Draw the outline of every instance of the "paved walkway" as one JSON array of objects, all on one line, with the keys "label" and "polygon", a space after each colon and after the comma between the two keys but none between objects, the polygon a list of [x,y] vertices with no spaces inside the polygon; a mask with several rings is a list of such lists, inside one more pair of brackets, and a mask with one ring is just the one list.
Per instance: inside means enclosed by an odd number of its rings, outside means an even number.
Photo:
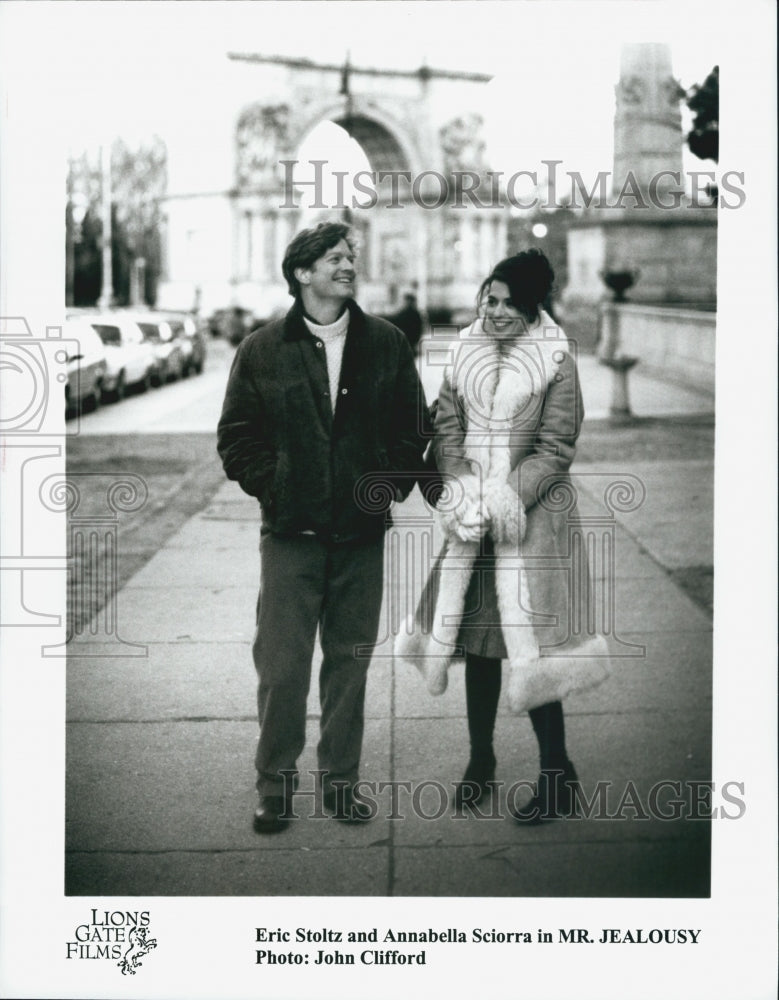
[{"label": "paved walkway", "polygon": [[[538,767],[535,742],[527,716],[513,717],[502,704],[496,734],[499,786],[485,817],[455,817],[442,797],[460,777],[468,754],[462,671],[453,669],[447,694],[431,698],[414,669],[391,662],[391,636],[415,601],[426,544],[438,545],[429,513],[417,492],[398,510],[397,525],[387,538],[387,566],[394,584],[387,587],[379,647],[369,671],[363,778],[393,784],[374,796],[378,815],[368,826],[348,827],[318,815],[312,795],[295,798],[301,819],[279,836],[259,838],[250,827],[254,804],[255,682],[250,653],[259,564],[257,505],[227,482],[207,506],[183,525],[117,595],[118,633],[125,640],[145,645],[148,656],[115,656],[99,635],[88,652],[104,655],[72,657],[68,666],[67,893],[96,895],[601,896],[682,896],[708,893],[709,827],[705,822],[658,818],[659,809],[671,811],[666,790],[652,809],[651,790],[663,781],[678,781],[688,801],[691,783],[710,776],[711,680],[711,618],[674,583],[675,570],[711,564],[712,464],[706,455],[689,463],[665,454],[651,460],[582,464],[576,474],[581,506],[599,544],[608,536],[615,546],[615,574],[600,562],[594,567],[599,606],[614,613],[609,626],[614,672],[599,690],[571,698],[567,706],[568,747],[586,791],[609,782],[601,817],[519,829],[506,815],[506,792],[517,779],[535,779]],[[711,413],[712,402],[633,374],[634,408],[641,415]],[[590,422],[608,409],[608,372],[584,358],[582,378]],[[308,744],[300,762],[303,792],[312,790],[319,712],[314,681],[309,702]]]}]

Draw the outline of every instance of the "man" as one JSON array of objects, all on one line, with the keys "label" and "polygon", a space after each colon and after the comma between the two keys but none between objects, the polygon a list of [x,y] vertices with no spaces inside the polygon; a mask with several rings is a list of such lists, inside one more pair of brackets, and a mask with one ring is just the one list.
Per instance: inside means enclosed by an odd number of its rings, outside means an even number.
[{"label": "man", "polygon": [[323,654],[319,683],[322,722],[317,752],[324,808],[345,822],[366,821],[372,813],[352,793],[359,774],[368,657],[365,652],[377,639],[383,583],[383,538],[392,502],[408,496],[420,467],[429,420],[411,351],[402,333],[387,321],[364,314],[354,301],[355,256],[348,226],[327,222],[296,236],[287,249],[281,270],[296,301],[286,316],[257,330],[239,345],[232,367],[218,430],[218,448],[227,476],[260,501],[262,511],[260,592],[253,655],[258,677],[259,738],[256,759],[259,804],[253,824],[257,833],[273,833],[288,825],[298,757],[305,743],[306,706],[317,627]]},{"label": "man", "polygon": [[415,355],[419,352],[419,344],[423,330],[423,321],[422,316],[417,307],[416,296],[412,293],[406,293],[403,297],[403,307],[396,313],[387,318],[404,333]]}]

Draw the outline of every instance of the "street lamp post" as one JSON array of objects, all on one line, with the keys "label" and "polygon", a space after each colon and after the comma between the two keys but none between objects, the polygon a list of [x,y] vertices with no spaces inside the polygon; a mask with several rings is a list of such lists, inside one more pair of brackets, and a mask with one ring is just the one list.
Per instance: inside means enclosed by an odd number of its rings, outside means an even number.
[{"label": "street lamp post", "polygon": [[101,292],[98,304],[101,309],[109,309],[113,303],[112,266],[112,230],[111,207],[112,196],[111,183],[111,145],[105,142],[101,147],[102,237],[102,281]]},{"label": "street lamp post", "polygon": [[142,305],[144,301],[146,261],[144,257],[137,257],[132,261],[130,300],[130,304],[134,306]]},{"label": "street lamp post", "polygon": [[[345,104],[343,126],[350,138],[352,137],[351,130],[353,109],[350,82],[351,65],[350,58],[350,52],[347,51],[341,77],[341,85],[339,94],[345,98]],[[347,225],[351,225],[353,221],[352,213],[348,205],[344,203],[343,210],[343,217],[344,221]]]}]

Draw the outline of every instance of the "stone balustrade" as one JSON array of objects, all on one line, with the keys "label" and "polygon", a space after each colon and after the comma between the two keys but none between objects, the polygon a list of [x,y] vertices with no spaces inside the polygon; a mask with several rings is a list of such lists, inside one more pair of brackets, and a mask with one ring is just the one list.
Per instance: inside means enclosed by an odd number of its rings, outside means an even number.
[{"label": "stone balustrade", "polygon": [[682,382],[686,385],[713,395],[715,387],[715,345],[716,313],[676,307],[633,303],[603,302],[600,306],[600,330],[599,355],[605,359],[614,359],[625,356],[638,358],[643,371]]}]

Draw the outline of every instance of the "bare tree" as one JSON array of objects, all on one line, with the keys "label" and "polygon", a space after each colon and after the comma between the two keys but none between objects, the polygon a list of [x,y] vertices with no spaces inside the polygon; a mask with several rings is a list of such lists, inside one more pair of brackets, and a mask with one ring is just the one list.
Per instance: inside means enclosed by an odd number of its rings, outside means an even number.
[{"label": "bare tree", "polygon": [[702,84],[693,86],[688,92],[686,103],[693,115],[692,128],[687,137],[689,149],[697,158],[718,161],[719,77],[719,67],[715,66]]}]

